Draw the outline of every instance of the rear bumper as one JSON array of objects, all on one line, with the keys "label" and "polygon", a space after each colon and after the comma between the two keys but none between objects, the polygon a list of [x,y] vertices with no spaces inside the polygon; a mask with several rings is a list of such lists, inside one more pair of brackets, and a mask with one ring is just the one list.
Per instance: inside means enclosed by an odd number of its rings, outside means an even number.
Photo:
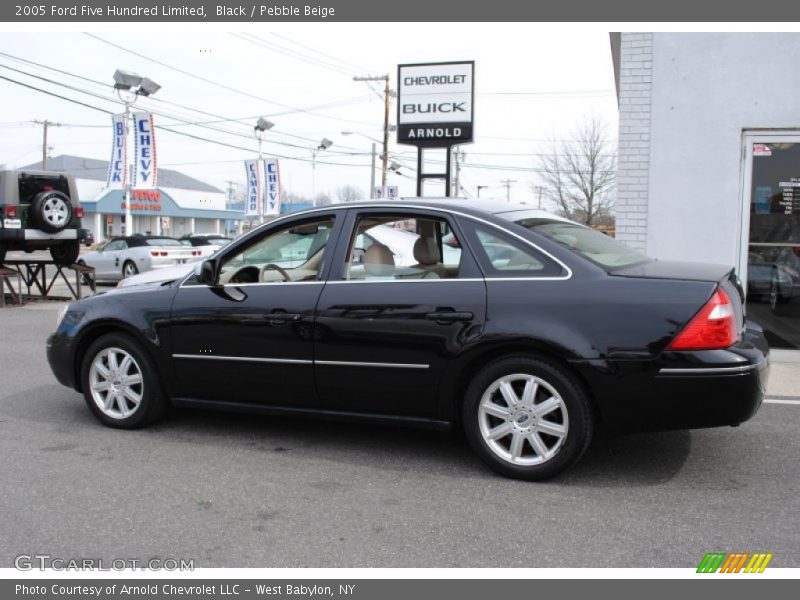
[{"label": "rear bumper", "polygon": [[75,240],[79,239],[79,230],[70,228],[56,233],[49,233],[34,229],[30,229],[0,228],[0,241],[9,242],[20,242],[32,241],[45,242],[53,240]]},{"label": "rear bumper", "polygon": [[725,350],[686,352],[668,352],[653,361],[606,361],[602,364],[585,364],[579,368],[589,382],[599,409],[602,424],[606,429],[623,432],[702,428],[737,425],[753,417],[761,406],[766,390],[769,373],[769,348],[760,327],[749,323],[748,330],[741,342]]}]

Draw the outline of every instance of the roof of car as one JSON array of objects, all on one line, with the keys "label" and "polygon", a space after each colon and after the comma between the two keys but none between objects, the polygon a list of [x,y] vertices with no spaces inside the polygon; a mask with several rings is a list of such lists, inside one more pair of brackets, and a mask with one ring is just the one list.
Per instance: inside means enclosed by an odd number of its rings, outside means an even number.
[{"label": "roof of car", "polygon": [[533,217],[549,218],[554,220],[569,221],[563,217],[528,204],[520,203],[515,203],[494,199],[479,199],[452,197],[447,198],[406,197],[395,200],[375,200],[329,205],[325,207],[315,207],[316,209],[323,208],[365,208],[396,207],[400,208],[405,205],[411,205],[429,208],[436,208],[457,211],[478,216],[482,213],[487,213],[497,215],[502,215],[513,212],[524,211]]},{"label": "roof of car", "polygon": [[147,240],[158,239],[162,239],[180,241],[176,239],[168,236],[142,235],[138,234],[134,234],[129,236],[119,236],[113,237],[108,240],[109,242],[119,240],[123,240],[132,246],[141,245],[146,245]]}]

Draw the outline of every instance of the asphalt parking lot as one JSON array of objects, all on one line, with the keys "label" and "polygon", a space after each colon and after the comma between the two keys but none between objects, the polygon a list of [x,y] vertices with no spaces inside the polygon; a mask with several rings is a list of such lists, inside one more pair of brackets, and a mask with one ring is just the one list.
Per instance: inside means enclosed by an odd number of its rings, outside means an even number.
[{"label": "asphalt parking lot", "polygon": [[502,479],[481,465],[458,436],[425,431],[193,411],[175,411],[169,420],[145,430],[129,432],[103,428],[88,412],[80,395],[57,384],[45,362],[45,338],[54,327],[57,303],[0,309],[0,457],[0,515],[0,566],[12,567],[15,555],[41,553],[62,557],[138,558],[171,557],[194,559],[197,567],[695,567],[707,551],[774,552],[774,567],[800,567],[800,467],[800,404],[765,404],[754,419],[738,428],[639,435],[595,442],[579,465],[552,482],[535,484]]}]

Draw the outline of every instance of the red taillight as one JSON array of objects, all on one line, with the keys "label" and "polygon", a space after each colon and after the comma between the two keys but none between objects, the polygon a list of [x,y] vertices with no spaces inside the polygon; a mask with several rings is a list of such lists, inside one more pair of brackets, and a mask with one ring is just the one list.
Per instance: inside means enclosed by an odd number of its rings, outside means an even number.
[{"label": "red taillight", "polygon": [[9,218],[16,218],[16,206],[10,205],[5,208],[5,216]]},{"label": "red taillight", "polygon": [[201,252],[199,251],[192,251],[191,254],[193,256],[200,256],[201,254]]},{"label": "red taillight", "polygon": [[706,350],[727,348],[739,340],[739,331],[737,327],[734,308],[728,295],[724,290],[718,289],[711,298],[666,348],[669,350]]},{"label": "red taillight", "polygon": [[150,253],[152,257],[156,257],[160,255],[159,254],[157,251],[151,251],[151,253]]},{"label": "red taillight", "polygon": [[76,216],[79,218],[83,218],[84,216],[84,210],[82,207],[78,207],[77,209],[76,207]]}]

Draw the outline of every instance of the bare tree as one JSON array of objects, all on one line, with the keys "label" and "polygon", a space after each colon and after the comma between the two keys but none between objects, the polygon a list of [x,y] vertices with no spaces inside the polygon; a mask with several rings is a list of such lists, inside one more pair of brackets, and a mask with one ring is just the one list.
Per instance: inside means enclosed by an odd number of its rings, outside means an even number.
[{"label": "bare tree", "polygon": [[343,203],[355,202],[363,199],[363,194],[360,188],[349,185],[345,185],[338,188],[337,191],[338,200]]},{"label": "bare tree", "polygon": [[616,169],[616,149],[612,141],[608,138],[606,125],[599,117],[593,116],[575,129],[571,140],[553,141],[551,151],[542,155],[539,164],[546,197],[556,203],[560,212],[570,218],[592,226],[608,219],[613,202],[614,181]]},{"label": "bare tree", "polygon": [[332,200],[331,195],[327,192],[321,192],[316,195],[314,201],[314,205],[319,206],[327,205],[332,204]]}]

